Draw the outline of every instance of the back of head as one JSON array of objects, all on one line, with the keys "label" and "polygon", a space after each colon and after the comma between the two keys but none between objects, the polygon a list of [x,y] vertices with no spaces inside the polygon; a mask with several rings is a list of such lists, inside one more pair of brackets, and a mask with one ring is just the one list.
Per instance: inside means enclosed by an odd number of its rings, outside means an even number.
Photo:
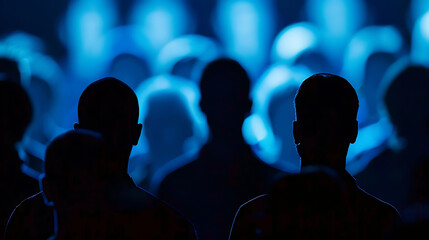
[{"label": "back of head", "polygon": [[108,155],[106,146],[100,134],[86,130],[72,130],[55,138],[48,146],[45,157],[45,177],[43,187],[48,201],[52,201],[56,205],[75,203],[85,198],[86,195],[97,189],[103,188],[105,182],[109,176],[109,173],[106,166],[106,160]]},{"label": "back of head", "polygon": [[409,65],[400,70],[396,75],[394,75],[386,89],[384,97],[384,102],[391,121],[395,126],[399,136],[411,139],[419,135],[429,135],[429,129],[428,125],[429,117],[429,110],[428,106],[429,102],[429,69],[423,66]]},{"label": "back of head", "polygon": [[201,99],[200,105],[203,112],[206,114],[208,123],[213,133],[218,129],[220,130],[241,128],[243,122],[251,107],[251,103],[249,99],[250,81],[246,72],[239,63],[231,59],[218,59],[208,64],[204,70],[200,81]]},{"label": "back of head", "polygon": [[1,145],[12,147],[15,143],[21,139],[27,127],[30,123],[32,118],[32,106],[29,97],[26,92],[19,84],[9,81],[0,81],[0,125]]},{"label": "back of head", "polygon": [[107,142],[116,146],[129,148],[137,143],[138,138],[140,131],[136,137],[136,131],[139,112],[138,100],[133,90],[124,83],[114,78],[104,78],[94,82],[87,87],[82,94],[79,100],[78,108],[79,128],[87,129],[101,133]]},{"label": "back of head", "polygon": [[345,165],[345,159],[349,144],[354,142],[357,136],[357,132],[358,128],[356,119],[359,104],[357,94],[349,82],[343,78],[335,75],[322,73],[313,75],[305,80],[301,85],[295,98],[296,118],[294,125],[294,137],[303,165],[318,164],[325,164],[336,169],[344,169]]}]

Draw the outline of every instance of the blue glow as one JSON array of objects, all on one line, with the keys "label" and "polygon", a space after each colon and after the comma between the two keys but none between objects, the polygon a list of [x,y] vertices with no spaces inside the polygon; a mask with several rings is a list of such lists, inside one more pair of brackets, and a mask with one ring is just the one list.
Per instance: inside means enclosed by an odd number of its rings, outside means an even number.
[{"label": "blue glow", "polygon": [[[387,143],[393,132],[393,128],[388,119],[387,118],[383,118],[376,123],[363,128],[359,129],[359,133],[355,143],[350,145],[347,157],[347,170],[353,175],[357,174],[366,167],[369,163],[381,150],[380,146]],[[367,153],[362,156],[357,156],[362,153]]]},{"label": "blue glow", "polygon": [[209,38],[199,35],[186,35],[175,39],[166,44],[161,50],[157,58],[155,69],[156,73],[160,74],[165,73],[170,73],[175,63],[182,59],[189,57],[193,57],[198,59],[203,62],[207,63],[219,57],[221,53],[219,44],[213,40]]},{"label": "blue glow", "polygon": [[149,54],[150,58],[154,58],[162,47],[169,42],[178,37],[191,31],[193,27],[192,22],[189,15],[188,10],[182,1],[152,0],[146,1],[140,0],[133,9],[133,11],[130,16],[129,22],[139,28],[139,31],[135,33],[135,38],[139,40],[140,47]]},{"label": "blue glow", "polygon": [[[268,112],[269,103],[273,94],[293,86],[297,87],[304,79],[310,75],[308,69],[299,67],[288,67],[288,65],[276,63],[269,67],[266,72],[262,74],[261,78],[256,82],[251,94],[251,98],[253,99],[252,114],[246,119],[243,125],[243,135],[246,141],[260,158],[268,164],[280,164],[279,162],[280,153],[282,149],[282,141],[274,136],[270,123]],[[283,170],[289,172],[295,172],[299,170],[299,167],[284,160],[278,167]]]},{"label": "blue glow", "polygon": [[254,145],[266,138],[267,138],[268,134],[264,122],[261,117],[255,114],[254,114],[246,118],[245,124],[243,124],[243,128],[245,137],[250,145]]},{"label": "blue glow", "polygon": [[31,71],[30,65],[29,61],[27,57],[27,51],[19,46],[16,46],[13,42],[7,41],[0,41],[0,57],[3,57],[10,58],[16,61],[20,70],[20,73],[21,81],[24,86],[28,86],[30,81]]},{"label": "blue glow", "polygon": [[[358,117],[361,127],[356,143],[351,145],[347,161],[349,171],[354,174],[362,170],[386,143],[393,130],[385,118],[387,113],[373,114],[378,89],[382,89],[378,82],[364,81],[366,77],[376,79],[384,73],[372,69],[377,65],[387,67],[391,60],[410,57],[411,62],[429,66],[429,0],[414,0],[399,4],[392,3],[392,9],[399,6],[409,6],[409,19],[398,19],[413,29],[404,29],[385,21],[391,15],[367,10],[379,9],[380,1],[346,0],[305,0],[302,6],[304,14],[283,26],[277,25],[283,20],[276,8],[284,6],[286,1],[246,0],[212,0],[213,9],[202,9],[209,3],[198,1],[172,0],[140,0],[119,2],[115,0],[73,0],[64,5],[64,14],[55,13],[58,26],[58,35],[50,31],[43,18],[26,15],[3,24],[0,30],[0,57],[9,57],[18,61],[23,86],[28,89],[38,103],[49,100],[49,107],[43,108],[43,115],[34,125],[38,133],[28,133],[21,144],[27,154],[43,159],[46,141],[68,128],[77,120],[76,106],[80,93],[88,83],[105,76],[113,76],[121,79],[138,92],[141,108],[141,120],[146,113],[145,99],[151,94],[166,88],[178,91],[186,97],[195,122],[195,136],[189,142],[189,149],[196,151],[208,138],[208,130],[204,115],[200,111],[198,104],[200,96],[196,84],[206,63],[219,57],[230,57],[239,61],[248,72],[252,80],[251,98],[253,102],[251,115],[245,120],[242,130],[245,139],[265,162],[276,165],[283,152],[282,146],[287,138],[279,139],[280,120],[272,126],[267,112],[273,96],[291,85],[298,84],[313,73],[325,69],[348,79],[358,92],[361,104]],[[144,136],[132,154],[146,151]],[[366,69],[376,53],[381,53],[383,59]],[[10,29],[8,25],[17,26],[32,23],[25,29]],[[56,41],[62,41],[61,52],[52,47]],[[292,171],[297,168],[293,164],[282,168]],[[411,39],[411,48],[407,49],[407,39]],[[380,22],[387,25],[368,26]],[[210,14],[202,16],[200,10]],[[167,74],[173,74],[187,78],[175,77]],[[56,60],[47,54],[54,53]],[[317,71],[313,65],[321,66]],[[34,172],[27,173],[34,176]]]},{"label": "blue glow", "polygon": [[[141,122],[144,120],[147,113],[147,98],[152,94],[156,92],[169,89],[177,92],[183,95],[187,102],[187,107],[194,122],[194,136],[188,143],[188,151],[194,151],[203,145],[206,141],[208,137],[208,127],[204,116],[199,107],[199,103],[200,97],[199,90],[195,83],[183,78],[170,75],[164,74],[162,75],[154,76],[144,81],[135,91],[139,100],[140,110],[139,121]],[[147,143],[143,133],[142,134],[138,145],[133,148],[132,156],[143,152],[147,151]]]},{"label": "blue glow", "polygon": [[360,87],[364,79],[365,67],[368,59],[373,53],[382,52],[400,56],[404,48],[404,43],[400,33],[394,26],[368,26],[357,32],[351,40],[346,49],[342,74],[345,78],[349,80],[356,89]]},{"label": "blue glow", "polygon": [[228,55],[238,60],[244,66],[251,76],[255,76],[259,74],[262,69],[263,65],[267,60],[270,41],[273,35],[273,16],[271,11],[272,6],[270,1],[256,0],[252,1],[248,0],[219,0],[215,17],[214,29],[223,44]]},{"label": "blue glow", "polygon": [[427,53],[429,50],[429,10],[421,18],[416,21],[412,34],[412,38],[411,55],[412,59],[417,63],[427,66],[429,66],[429,57]]},{"label": "blue glow", "polygon": [[411,1],[410,10],[411,18],[412,22],[415,22],[429,11],[429,1],[425,0],[413,0]]},{"label": "blue glow", "polygon": [[93,81],[94,78],[100,77],[102,67],[106,64],[109,54],[111,39],[104,38],[104,34],[116,24],[116,15],[114,9],[114,3],[110,0],[93,0],[89,1],[79,0],[72,3],[69,8],[66,17],[65,31],[66,33],[66,43],[69,49],[69,54],[70,70],[80,78],[85,81]]},{"label": "blue glow", "polygon": [[273,61],[285,61],[288,63],[293,63],[297,56],[304,51],[317,45],[318,43],[318,34],[315,27],[309,23],[300,23],[294,24],[287,27],[279,33],[274,42],[272,52],[272,57]]},{"label": "blue glow", "polygon": [[364,3],[364,1],[358,0],[307,0],[306,2],[308,19],[320,28],[321,36],[324,47],[328,57],[334,62],[338,62],[342,60],[341,58],[343,53],[344,48],[352,34],[362,26],[366,17],[366,13]]}]

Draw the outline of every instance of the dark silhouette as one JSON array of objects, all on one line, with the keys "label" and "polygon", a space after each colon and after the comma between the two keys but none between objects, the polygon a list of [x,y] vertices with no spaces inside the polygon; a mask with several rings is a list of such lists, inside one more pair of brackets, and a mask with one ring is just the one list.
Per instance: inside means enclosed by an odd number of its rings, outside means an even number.
[{"label": "dark silhouette", "polygon": [[[156,236],[162,239],[192,239],[196,238],[194,229],[187,219],[174,209],[148,192],[136,186],[127,173],[128,159],[133,145],[137,144],[141,131],[142,125],[137,123],[139,111],[137,98],[133,91],[125,84],[115,78],[104,78],[89,85],[84,91],[79,99],[78,110],[79,123],[75,123],[75,129],[87,129],[101,133],[109,150],[104,167],[109,176],[107,189],[103,196],[103,201],[115,216],[109,215],[102,220],[111,219],[115,229],[106,229],[106,231],[123,231],[123,233],[131,233],[132,238],[145,238],[152,239]],[[52,214],[49,208],[38,209],[40,215],[47,215]],[[11,216],[16,221],[27,221],[25,216]],[[13,233],[6,233],[7,237],[15,234],[20,228],[7,229]],[[30,198],[34,207],[41,205],[36,202],[38,198]],[[121,232],[116,232],[106,238],[120,236]],[[122,222],[114,222],[119,218]],[[13,226],[19,226],[16,222]]]},{"label": "dark silhouette", "polygon": [[169,174],[160,185],[159,196],[178,208],[195,224],[200,239],[227,239],[229,227],[233,219],[235,210],[247,200],[266,192],[272,178],[280,172],[260,161],[253,153],[242,137],[241,127],[246,116],[250,110],[252,104],[248,97],[249,91],[249,79],[245,71],[236,61],[228,59],[220,59],[212,62],[206,67],[200,80],[201,99],[200,106],[202,111],[206,115],[211,134],[211,138],[200,152],[196,160]]},{"label": "dark silhouette", "polygon": [[15,82],[9,81],[0,81],[0,171],[0,239],[3,239],[3,235],[8,218],[16,206],[27,197],[38,192],[38,186],[37,181],[24,174],[21,170],[22,161],[19,156],[15,145],[21,140],[27,127],[30,123],[32,119],[32,106],[29,97],[23,88]]},{"label": "dark silhouette", "polygon": [[347,200],[344,181],[335,171],[327,167],[319,166],[307,166],[302,169],[301,174],[293,174],[285,177],[275,183],[267,195],[262,195],[241,206],[236,217],[230,239],[354,239],[353,232],[349,227],[353,225],[353,209],[347,207]]},{"label": "dark silhouette", "polygon": [[[301,168],[317,165],[326,166],[337,172],[328,182],[338,178],[338,184],[323,186],[317,177],[285,177],[275,184],[270,195],[260,197],[243,205],[238,212],[231,231],[230,239],[244,239],[250,236],[254,237],[267,235],[274,238],[291,236],[306,239],[319,239],[323,237],[307,233],[311,230],[333,239],[380,239],[393,230],[401,221],[399,215],[394,207],[368,194],[358,187],[354,179],[345,169],[347,151],[350,143],[354,143],[358,132],[358,124],[356,120],[358,108],[358,100],[355,90],[346,80],[338,76],[329,74],[315,74],[304,81],[301,85],[295,98],[296,119],[293,123],[293,133],[298,152],[301,158]],[[264,210],[259,202],[269,199],[269,206],[275,214],[268,217],[272,223],[271,232],[262,232],[261,226],[257,224],[250,225],[246,224],[253,212],[263,212],[258,216],[264,216]],[[286,231],[281,227],[276,230],[275,226],[282,226],[286,227],[288,222],[282,221],[292,221],[290,216],[283,216],[282,212],[286,214],[309,214],[299,217],[304,222],[296,223],[296,227],[305,232]],[[284,185],[292,190],[291,194],[303,194],[311,199],[302,199],[298,196],[288,196],[288,191],[283,194],[276,194],[276,187]],[[329,222],[330,229],[323,233],[324,219]],[[296,187],[288,183],[288,178],[297,183]],[[282,206],[281,202],[292,204],[292,206]],[[292,188],[304,188],[301,190],[294,190]],[[303,210],[289,211],[296,208]]]},{"label": "dark silhouette", "polygon": [[406,64],[400,68],[394,65],[396,73],[387,78],[386,88],[383,96],[383,100],[390,120],[394,127],[396,135],[390,139],[399,139],[400,144],[392,145],[372,160],[363,172],[357,175],[356,178],[360,185],[365,188],[368,192],[387,201],[397,207],[400,212],[411,203],[411,194],[414,176],[418,169],[417,166],[421,164],[425,156],[429,156],[429,151],[427,147],[429,142],[429,107],[429,69],[424,67]]},{"label": "dark silhouette", "polygon": [[[49,145],[46,151],[45,160],[45,171],[44,175],[41,179],[41,183],[43,196],[47,205],[54,207],[56,219],[55,230],[55,239],[106,239],[106,234],[111,234],[112,230],[109,225],[113,221],[105,217],[108,213],[104,199],[103,200],[109,174],[106,165],[108,154],[108,149],[99,133],[81,130],[77,131],[72,130],[55,138]],[[124,231],[122,237],[129,237]]]},{"label": "dark silhouette", "polygon": [[411,190],[410,199],[406,208],[401,211],[401,216],[405,224],[393,233],[390,239],[394,240],[401,239],[405,240],[408,239],[429,239],[429,234],[428,230],[429,224],[429,155],[420,159],[419,163],[414,170]]}]

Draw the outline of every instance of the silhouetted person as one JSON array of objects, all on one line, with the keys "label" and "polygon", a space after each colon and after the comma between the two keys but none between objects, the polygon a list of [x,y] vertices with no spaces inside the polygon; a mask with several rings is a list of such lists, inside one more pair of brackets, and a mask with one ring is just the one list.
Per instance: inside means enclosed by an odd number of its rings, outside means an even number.
[{"label": "silhouetted person", "polygon": [[[322,217],[326,219],[328,214],[335,214],[331,227],[339,231],[345,231],[345,236],[340,232],[332,238],[341,239],[349,239],[351,235],[356,239],[381,239],[401,222],[399,215],[394,207],[368,194],[357,186],[355,180],[345,169],[347,152],[350,143],[354,143],[358,132],[358,124],[356,120],[358,108],[358,100],[355,90],[346,80],[338,76],[329,74],[315,74],[304,81],[301,85],[295,98],[296,119],[293,123],[293,133],[298,152],[301,158],[301,164],[302,168],[314,165],[326,166],[336,171],[344,185],[343,195],[328,190],[318,193],[313,191],[321,191],[316,188],[300,184],[306,191],[314,189],[306,194],[313,197],[322,196],[320,201],[324,201],[324,195],[328,195],[326,199],[339,204],[320,204],[316,212],[308,211],[309,217],[304,217],[303,221],[314,220],[315,214],[322,213]],[[231,231],[231,239],[244,239],[248,236],[269,235],[271,233],[262,233],[258,225],[250,226],[245,224],[252,212],[264,212],[259,203],[261,199],[270,197],[277,201],[276,196],[271,194],[271,196],[262,196],[243,205],[238,212]],[[306,202],[298,198],[305,208],[312,208],[316,202]],[[299,236],[307,236],[303,239],[319,239],[301,232]],[[273,225],[280,224],[286,226],[285,222],[279,223],[272,217]],[[313,225],[306,230],[319,227]],[[348,212],[349,217],[340,215]],[[284,219],[291,219],[287,216],[280,216]],[[279,181],[287,182],[287,177]],[[337,210],[336,205],[343,203]],[[282,210],[278,208],[272,211]]]},{"label": "silhouetted person", "polygon": [[389,79],[390,83],[386,87],[383,98],[386,109],[391,122],[393,124],[396,135],[391,137],[392,139],[396,138],[400,144],[394,145],[381,153],[369,163],[365,170],[356,176],[357,182],[370,193],[387,201],[397,207],[400,212],[410,203],[410,198],[413,178],[421,159],[429,155],[428,145],[429,141],[429,69],[421,66],[407,65],[401,68],[395,69],[396,73]]},{"label": "silhouetted person", "polygon": [[[132,237],[153,239],[154,234],[163,239],[192,239],[196,238],[192,224],[176,210],[146,191],[136,186],[127,173],[128,161],[132,146],[138,143],[142,126],[138,121],[139,110],[137,97],[127,85],[114,78],[104,78],[89,85],[84,91],[79,99],[78,110],[79,123],[75,123],[75,129],[87,129],[101,133],[109,149],[108,157],[105,166],[110,173],[108,190],[105,194],[105,200],[118,214],[117,218],[122,220],[123,231],[132,231],[137,234]],[[11,220],[15,218],[14,229],[10,229],[10,235],[16,234],[18,223],[25,221],[25,216],[11,216]],[[48,215],[52,213],[47,207],[38,215]],[[39,206],[38,200],[32,197],[30,205]]]},{"label": "silhouetted person", "polygon": [[344,181],[335,171],[327,167],[319,166],[307,166],[302,169],[301,174],[293,174],[285,177],[273,184],[268,194],[260,196],[251,200],[248,204],[241,206],[235,219],[230,239],[353,239],[353,232],[350,228],[353,223],[351,216],[353,216],[353,209],[347,208],[347,200]]},{"label": "silhouetted person", "polygon": [[21,86],[14,82],[8,81],[0,81],[0,171],[0,239],[3,239],[3,235],[7,221],[14,208],[23,200],[27,197],[38,192],[38,186],[37,181],[24,174],[21,170],[22,161],[19,156],[15,145],[21,140],[27,127],[30,123],[32,118],[32,106],[29,98],[26,92]]},{"label": "silhouetted person", "polygon": [[[106,165],[108,154],[108,149],[99,133],[81,130],[78,131],[72,130],[55,138],[49,145],[46,151],[45,160],[45,172],[40,182],[43,189],[43,194],[46,204],[54,207],[55,211],[55,233],[53,237],[56,239],[106,239],[109,235],[112,239],[117,236],[107,234],[112,234],[112,227],[118,226],[109,226],[106,216],[108,213],[104,199],[104,193],[107,186],[107,182],[109,175]],[[124,237],[128,237],[125,232],[120,233],[119,229],[115,229]],[[110,218],[109,222],[114,222]]]},{"label": "silhouetted person", "polygon": [[[130,174],[136,184],[143,188],[153,191],[153,189],[149,189],[152,178],[155,172],[174,159],[184,154],[184,145],[187,139],[193,135],[193,123],[184,98],[180,93],[167,90],[162,90],[149,95],[147,102],[147,113],[144,119],[144,123],[145,129],[144,133],[147,141],[148,147],[147,153],[134,156],[130,160],[129,170],[133,171]],[[132,161],[135,163],[131,166]]]},{"label": "silhouetted person", "polygon": [[220,59],[212,62],[205,68],[200,83],[201,97],[200,106],[202,111],[206,115],[211,134],[211,138],[200,152],[196,160],[171,173],[160,185],[159,196],[179,209],[194,223],[199,237],[203,239],[224,239],[228,237],[229,227],[233,219],[235,210],[247,200],[266,192],[267,188],[278,171],[265,164],[255,157],[249,146],[244,141],[241,130],[243,122],[250,109],[252,104],[248,97],[249,91],[249,79],[245,71],[236,61],[228,59]]}]

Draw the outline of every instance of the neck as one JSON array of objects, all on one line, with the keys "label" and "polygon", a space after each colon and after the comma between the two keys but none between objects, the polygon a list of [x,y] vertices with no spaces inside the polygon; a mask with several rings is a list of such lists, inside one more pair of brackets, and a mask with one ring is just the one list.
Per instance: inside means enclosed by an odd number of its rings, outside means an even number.
[{"label": "neck", "polygon": [[119,175],[126,175],[128,171],[128,166],[129,158],[131,151],[131,147],[127,148],[112,148],[114,151],[111,152],[111,157],[114,159],[111,159],[112,162],[111,171]]}]

